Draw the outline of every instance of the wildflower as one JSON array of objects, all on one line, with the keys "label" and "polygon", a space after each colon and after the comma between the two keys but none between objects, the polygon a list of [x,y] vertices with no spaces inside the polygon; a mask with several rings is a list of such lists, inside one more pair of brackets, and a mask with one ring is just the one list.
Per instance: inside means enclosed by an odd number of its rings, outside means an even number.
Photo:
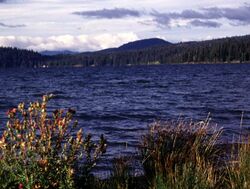
[{"label": "wildflower", "polygon": [[19,182],[18,189],[23,189],[23,185],[24,184],[20,183]]},{"label": "wildflower", "polygon": [[36,108],[39,108],[40,107],[40,103],[37,101],[35,104]]},{"label": "wildflower", "polygon": [[42,159],[38,161],[38,165],[42,167],[46,167],[48,164],[48,160],[46,159]]},{"label": "wildflower", "polygon": [[34,111],[33,110],[33,107],[29,107],[28,110],[30,112]]},{"label": "wildflower", "polygon": [[20,147],[24,149],[25,147],[25,142],[21,142],[20,145]]},{"label": "wildflower", "polygon": [[82,129],[80,129],[77,133],[77,140],[78,142],[81,141],[82,137]]},{"label": "wildflower", "polygon": [[43,103],[41,109],[42,107],[42,112],[45,112],[46,106],[47,105]]},{"label": "wildflower", "polygon": [[11,110],[12,111],[10,112],[15,114],[17,111],[17,110],[18,109],[14,108]]},{"label": "wildflower", "polygon": [[[104,137],[101,135],[101,142],[97,144],[92,143],[91,136],[90,134],[84,138],[82,128],[75,134],[75,128],[77,125],[77,121],[74,122],[73,115],[76,111],[69,108],[67,112],[60,109],[53,111],[53,118],[50,114],[50,111],[47,111],[47,102],[52,96],[47,96],[45,95],[42,102],[38,102],[30,103],[29,107],[24,107],[24,103],[20,103],[17,108],[10,109],[7,113],[9,120],[7,123],[7,127],[0,139],[0,159],[9,163],[8,155],[13,155],[11,164],[15,165],[16,162],[20,167],[20,175],[15,175],[16,188],[23,189],[27,187],[25,183],[30,183],[30,187],[34,189],[45,188],[62,188],[61,183],[65,182],[60,179],[73,179],[75,171],[72,167],[81,160],[85,161],[85,157],[87,157],[86,163],[88,163],[90,168],[95,165],[93,161],[96,161],[98,157],[93,158],[93,154],[101,155],[100,150],[105,147]],[[47,183],[43,183],[43,177],[49,178]],[[17,172],[15,167],[13,167],[13,173]],[[24,183],[19,183],[21,179]]]},{"label": "wildflower", "polygon": [[49,96],[45,95],[42,97],[42,101],[45,102],[48,100],[48,97]]},{"label": "wildflower", "polygon": [[6,113],[9,118],[10,118],[14,117],[17,111],[17,109],[15,108],[12,109],[7,111],[7,113]]},{"label": "wildflower", "polygon": [[22,135],[21,134],[17,134],[17,138],[20,139],[22,138]]},{"label": "wildflower", "polygon": [[5,137],[2,137],[0,141],[0,148],[2,148],[6,146],[5,139]]},{"label": "wildflower", "polygon": [[18,108],[20,111],[24,109],[24,103],[23,102],[19,104],[18,107]]},{"label": "wildflower", "polygon": [[38,184],[35,184],[34,189],[38,189],[42,187],[41,186],[38,182]]},{"label": "wildflower", "polygon": [[64,127],[66,122],[65,118],[62,119],[61,117],[58,121],[58,126]]},{"label": "wildflower", "polygon": [[74,173],[74,169],[70,168],[72,169],[69,169],[68,173],[71,177]]}]

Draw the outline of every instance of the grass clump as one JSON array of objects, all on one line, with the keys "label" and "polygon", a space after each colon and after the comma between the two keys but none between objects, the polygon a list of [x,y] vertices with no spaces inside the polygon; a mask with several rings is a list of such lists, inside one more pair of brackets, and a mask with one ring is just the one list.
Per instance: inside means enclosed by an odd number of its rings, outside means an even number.
[{"label": "grass clump", "polygon": [[227,187],[234,189],[249,189],[250,187],[250,143],[249,136],[244,136],[246,137],[241,138],[238,143],[233,144],[231,157],[230,161],[228,165],[228,182],[229,186]]},{"label": "grass clump", "polygon": [[221,153],[221,151],[216,148],[216,144],[221,134],[221,130],[216,130],[209,127],[209,118],[208,120],[196,123],[192,122],[187,122],[180,120],[176,122],[164,122],[162,123],[158,122],[153,124],[148,134],[143,137],[141,154],[143,158],[143,164],[145,175],[148,179],[152,188],[219,188],[223,182],[221,182],[222,172],[218,173],[217,167]]}]

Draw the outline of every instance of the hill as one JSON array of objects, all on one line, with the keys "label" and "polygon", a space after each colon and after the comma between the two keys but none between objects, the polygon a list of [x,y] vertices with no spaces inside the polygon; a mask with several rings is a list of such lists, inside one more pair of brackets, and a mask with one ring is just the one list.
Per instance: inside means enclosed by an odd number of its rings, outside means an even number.
[{"label": "hill", "polygon": [[130,42],[121,46],[116,50],[121,51],[138,50],[144,49],[146,48],[150,48],[156,46],[170,45],[171,43],[166,41],[162,39],[156,38],[153,38],[149,39],[139,40],[132,42]]},{"label": "hill", "polygon": [[139,40],[135,41],[124,44],[119,47],[115,48],[111,48],[105,49],[98,51],[94,52],[97,53],[111,53],[115,52],[130,51],[139,50],[149,48],[156,46],[170,45],[171,43],[166,41],[162,39],[156,38],[149,38],[151,39],[147,39]]},{"label": "hill", "polygon": [[41,51],[40,54],[43,55],[49,56],[62,55],[69,55],[78,54],[78,52],[77,52],[66,50],[62,51]]},{"label": "hill", "polygon": [[225,38],[209,40],[205,41],[198,41],[188,42],[173,44],[167,43],[163,45],[150,46],[147,48],[140,49],[136,48],[133,51],[130,44],[136,44],[134,43],[129,43],[128,45],[122,46],[125,50],[113,50],[115,49],[101,51],[90,53],[83,53],[76,55],[67,56],[59,57],[53,61],[48,61],[49,66],[68,65],[72,66],[77,65],[82,65],[83,67],[92,66],[112,66],[135,65],[156,64],[179,63],[217,63],[246,62],[250,62],[250,34],[245,36],[229,37]]},{"label": "hill", "polygon": [[32,51],[16,49],[17,48],[0,48],[0,68],[17,67],[22,67],[53,66],[79,66],[83,67],[94,66],[118,66],[135,65],[156,64],[179,63],[230,63],[234,62],[241,63],[250,62],[250,35],[243,36],[229,37],[204,41],[196,41],[172,44],[163,40],[152,38],[154,39],[149,39],[136,41],[125,44],[117,48],[106,49],[99,51],[74,54],[59,54],[52,56],[46,56]]}]

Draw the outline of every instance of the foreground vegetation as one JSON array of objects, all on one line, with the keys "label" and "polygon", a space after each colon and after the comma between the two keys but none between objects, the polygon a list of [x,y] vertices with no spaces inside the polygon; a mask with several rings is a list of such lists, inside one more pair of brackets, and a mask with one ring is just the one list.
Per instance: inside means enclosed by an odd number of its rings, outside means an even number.
[{"label": "foreground vegetation", "polygon": [[20,103],[17,108],[12,109],[7,113],[9,120],[0,140],[0,184],[1,188],[17,188],[21,189],[50,188],[73,188],[118,189],[140,188],[157,189],[190,189],[208,189],[217,188],[246,189],[250,188],[250,147],[249,136],[245,135],[240,137],[238,141],[232,145],[220,144],[219,139],[223,130],[210,126],[208,117],[205,121],[197,122],[179,120],[170,122],[157,122],[152,124],[147,134],[142,137],[140,148],[140,158],[139,160],[143,170],[143,175],[136,175],[134,161],[135,157],[120,157],[113,160],[113,169],[108,179],[100,179],[92,175],[92,171],[106,150],[106,140],[102,134],[99,141],[93,141],[90,134],[84,134],[82,130],[78,128],[77,123],[74,119],[75,111],[71,109],[67,110],[56,110],[50,113],[47,109],[47,103],[52,96],[44,96],[42,101],[33,102],[26,108],[24,103]]}]

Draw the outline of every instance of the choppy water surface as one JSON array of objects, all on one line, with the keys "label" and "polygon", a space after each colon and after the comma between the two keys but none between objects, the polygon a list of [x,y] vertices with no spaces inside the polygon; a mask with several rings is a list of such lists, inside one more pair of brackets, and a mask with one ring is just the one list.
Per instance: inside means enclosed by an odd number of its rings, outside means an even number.
[{"label": "choppy water surface", "polygon": [[51,101],[50,106],[53,109],[74,107],[77,111],[77,117],[81,127],[83,127],[85,132],[90,132],[97,136],[103,132],[108,139],[109,147],[106,156],[110,158],[124,153],[129,154],[134,152],[141,136],[147,130],[147,125],[155,120],[165,120],[179,117],[181,115],[185,118],[191,118],[199,120],[206,118],[210,111],[213,123],[217,123],[221,127],[225,127],[227,131],[225,137],[232,137],[233,133],[238,133],[242,111],[244,113],[244,119],[243,124],[246,133],[250,124],[250,65],[222,64],[220,65],[175,65],[147,66],[112,68],[88,68],[84,69],[74,68],[40,69],[18,70],[0,70],[0,121],[1,125],[0,130],[4,128],[6,120],[6,111],[10,108],[15,106],[22,101],[28,102],[34,100],[40,99],[43,94],[48,93],[52,93],[57,96]]}]

